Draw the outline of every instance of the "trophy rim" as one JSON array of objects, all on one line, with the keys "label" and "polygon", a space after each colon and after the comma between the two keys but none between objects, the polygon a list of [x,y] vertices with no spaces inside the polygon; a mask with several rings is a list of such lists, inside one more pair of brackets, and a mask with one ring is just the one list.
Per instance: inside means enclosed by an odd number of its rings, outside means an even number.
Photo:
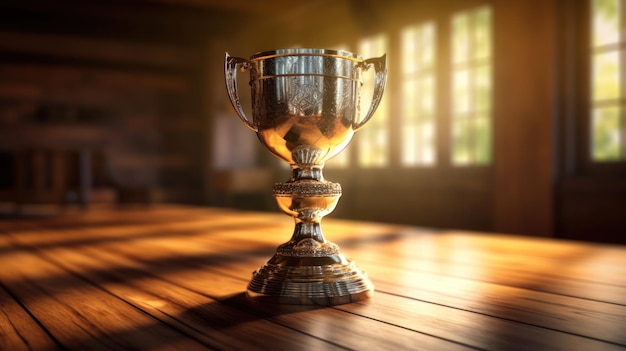
[{"label": "trophy rim", "polygon": [[324,56],[338,58],[342,58],[360,62],[364,60],[362,57],[349,51],[344,50],[309,48],[290,48],[286,49],[279,49],[259,52],[251,56],[250,61],[255,61],[285,56]]}]

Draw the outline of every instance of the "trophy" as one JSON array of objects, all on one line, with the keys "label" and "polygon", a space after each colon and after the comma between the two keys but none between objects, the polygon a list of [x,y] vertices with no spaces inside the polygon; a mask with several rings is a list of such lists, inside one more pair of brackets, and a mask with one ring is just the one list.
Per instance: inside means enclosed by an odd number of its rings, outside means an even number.
[{"label": "trophy", "polygon": [[[354,132],[364,126],[372,116],[381,99],[386,81],[386,56],[364,60],[360,57],[347,51],[319,49],[283,49],[258,53],[247,59],[225,55],[225,80],[230,101],[242,122],[256,133],[261,142],[271,153],[290,164],[292,173],[288,181],[274,185],[273,194],[280,209],[295,219],[295,228],[290,240],[278,247],[273,257],[262,267],[254,272],[246,293],[250,300],[287,304],[322,305],[335,305],[353,302],[373,296],[373,286],[366,273],[344,257],[337,245],[325,239],[320,224],[323,217],[333,211],[342,193],[340,184],[325,180],[322,172],[325,162],[342,151],[352,139]],[[367,113],[361,119],[359,111],[360,102],[361,74],[373,66],[376,73],[371,105]],[[237,85],[237,70],[250,72],[250,86],[252,97],[252,120],[246,116],[239,100]]]}]

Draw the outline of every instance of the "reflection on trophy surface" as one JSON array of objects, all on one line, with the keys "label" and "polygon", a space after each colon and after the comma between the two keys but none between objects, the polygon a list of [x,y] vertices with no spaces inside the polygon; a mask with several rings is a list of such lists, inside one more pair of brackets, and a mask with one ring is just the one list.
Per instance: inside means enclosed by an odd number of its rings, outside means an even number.
[{"label": "reflection on trophy surface", "polygon": [[[363,127],[372,116],[382,96],[386,80],[386,56],[364,60],[351,52],[320,49],[283,49],[255,54],[249,60],[226,55],[225,68],[226,87],[231,101],[243,123],[254,131],[268,150],[291,165],[292,175],[288,181],[274,185],[273,194],[281,210],[295,219],[295,229],[290,240],[279,246],[274,256],[262,267],[254,273],[247,290],[248,297],[254,300],[291,304],[337,305],[367,298],[373,294],[373,287],[366,273],[342,255],[337,245],[325,239],[320,226],[321,218],[333,211],[342,192],[339,184],[326,181],[321,173],[325,162],[343,150],[350,141],[355,131]],[[375,72],[375,86],[371,106],[362,118],[359,111],[361,74],[373,65]],[[252,96],[252,120],[246,116],[239,101],[236,76],[238,69],[250,72],[250,84]]]}]

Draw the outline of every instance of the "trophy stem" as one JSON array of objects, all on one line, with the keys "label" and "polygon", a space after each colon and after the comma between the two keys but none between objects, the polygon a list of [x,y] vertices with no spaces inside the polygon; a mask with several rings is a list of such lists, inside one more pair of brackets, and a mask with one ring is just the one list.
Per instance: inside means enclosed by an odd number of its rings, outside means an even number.
[{"label": "trophy stem", "polygon": [[[341,253],[339,246],[325,239],[321,227],[321,219],[335,208],[341,193],[341,188],[339,184],[326,181],[322,178],[321,167],[307,168],[294,167],[294,176],[288,182],[275,184],[274,195],[281,210],[295,219],[295,228],[290,240],[278,247],[274,256],[262,267],[253,273],[253,277],[248,286],[247,294],[250,299],[257,301],[291,304],[320,305],[335,305],[349,303],[370,297],[373,293],[373,286],[365,272],[361,270]],[[314,177],[302,177],[313,173]]]},{"label": "trophy stem", "polygon": [[294,232],[290,241],[295,243],[300,242],[305,239],[312,239],[320,243],[325,243],[326,240],[321,229],[321,223],[318,221],[304,222],[296,218],[295,221],[295,227]]}]

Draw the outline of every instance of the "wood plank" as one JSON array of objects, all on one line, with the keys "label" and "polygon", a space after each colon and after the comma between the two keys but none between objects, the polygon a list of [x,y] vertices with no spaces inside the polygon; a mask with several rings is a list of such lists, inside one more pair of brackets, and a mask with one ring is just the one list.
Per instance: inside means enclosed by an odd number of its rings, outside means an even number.
[{"label": "wood plank", "polygon": [[[45,255],[58,259],[72,271],[83,276],[128,302],[169,324],[185,330],[203,340],[208,337],[224,339],[228,348],[265,348],[290,350],[302,348],[309,349],[332,349],[336,348],[363,349],[381,343],[388,347],[401,348],[407,345],[421,345],[428,348],[442,348],[448,350],[468,350],[468,347],[421,333],[409,333],[392,325],[335,310],[315,307],[263,305],[249,304],[242,295],[245,280],[187,264],[180,267],[172,267],[172,262],[146,264],[126,254],[147,251],[151,252],[157,248],[137,245],[131,247],[119,244],[110,245],[83,246],[78,249],[53,248],[39,251]],[[195,290],[199,284],[212,286],[210,290]],[[179,282],[185,282],[184,288]]]},{"label": "wood plank", "polygon": [[0,350],[61,350],[58,346],[42,328],[32,318],[6,290],[4,286],[0,286]]},{"label": "wood plank", "polygon": [[[407,268],[428,274],[443,275],[532,290],[618,304],[626,305],[626,273],[618,254],[624,255],[624,251],[610,250],[602,251],[594,250],[588,254],[577,253],[578,258],[545,259],[539,256],[530,257],[501,250],[488,251],[474,250],[463,245],[453,248],[440,245],[438,240],[429,242],[420,238],[409,238],[386,244],[386,250],[365,251],[346,248],[345,253],[359,262],[371,266],[385,261],[385,267]],[[514,241],[509,242],[514,245]]]},{"label": "wood plank", "polygon": [[[566,349],[570,350],[607,349],[620,349],[620,346],[552,329],[547,329],[508,319],[496,318],[474,311],[416,300],[402,296],[402,292],[392,291],[388,293],[379,293],[371,300],[358,305],[368,306],[361,309],[338,306],[339,309],[411,330],[453,341],[473,347],[490,349],[527,350],[529,344],[540,349]],[[215,294],[217,287],[205,280],[195,280],[190,276],[178,272],[169,278],[185,286],[191,286],[198,291]],[[225,274],[235,274],[238,278],[249,274],[252,267],[248,264],[242,265],[238,262],[227,262],[218,266],[199,265],[207,270],[215,270]],[[176,249],[171,242],[160,247],[161,250],[171,249],[173,255],[185,255]],[[475,335],[478,328],[486,324],[498,332],[479,333],[480,336]],[[249,276],[241,280],[241,289],[245,286]],[[155,247],[148,250],[146,246],[146,251],[152,252],[160,250]],[[198,265],[196,261],[190,260],[187,265]],[[134,254],[125,249],[126,256]],[[388,316],[388,311],[395,311]],[[424,311],[430,311],[425,316]],[[135,255],[136,260],[141,258]]]},{"label": "wood plank", "polygon": [[[553,259],[543,256],[529,256],[507,251],[507,246],[518,247],[515,241],[520,238],[508,238],[497,248],[479,248],[475,243],[470,245],[467,238],[474,238],[468,235],[458,236],[452,240],[446,235],[429,235],[419,231],[416,235],[404,233],[395,233],[393,226],[372,226],[377,233],[370,228],[359,238],[355,233],[364,232],[363,224],[354,226],[354,222],[329,221],[326,225],[334,232],[341,233],[340,243],[346,253],[356,258],[358,262],[385,261],[387,265],[403,266],[407,257],[411,258],[410,266],[416,269],[438,274],[452,274],[457,277],[481,280],[486,282],[513,286],[622,304],[626,303],[626,295],[620,285],[626,278],[626,265],[614,259],[622,252],[613,249],[610,255],[606,247],[594,248],[582,256],[585,265],[569,264],[571,260]],[[170,224],[164,228],[160,220],[150,226],[145,225],[134,228],[126,226],[113,226],[108,229],[110,235],[115,235],[127,241],[129,231],[133,233],[132,238],[156,235],[162,235],[166,229],[197,239],[202,236],[192,232],[195,228],[207,230],[226,229],[219,224],[228,222],[230,216],[238,216],[237,222],[243,229],[247,226],[265,228],[268,233],[287,233],[281,238],[276,235],[265,235],[261,237],[244,230],[228,234],[228,241],[244,240],[249,242],[250,238],[268,243],[268,255],[272,254],[271,249],[287,236],[291,228],[289,222],[284,221],[271,224],[248,219],[246,214],[227,212],[219,215],[221,219],[206,220],[213,215],[209,211],[203,219]],[[393,238],[395,234],[403,236],[403,240],[397,240],[388,244],[391,255],[382,250],[373,251],[359,257],[351,253],[350,246],[359,245],[361,241],[377,240],[382,233]],[[45,235],[41,238],[50,244],[54,240]],[[531,248],[530,254],[537,252],[536,246],[525,244]],[[581,244],[567,243],[576,251]],[[84,240],[97,240],[87,238],[82,234],[78,233]],[[605,284],[601,290],[597,288],[600,282]],[[446,248],[447,252],[443,255],[441,247]],[[451,270],[451,264],[457,268]]]},{"label": "wood plank", "polygon": [[415,272],[408,270],[370,265],[369,271],[379,292],[387,292],[418,300],[425,301],[524,323],[609,342],[626,346],[626,334],[621,323],[626,319],[626,306],[559,295],[471,280]]},{"label": "wood plank", "polygon": [[[496,248],[482,248],[475,244],[470,245],[467,238],[473,238],[470,234],[450,239],[451,235],[429,235],[419,231],[416,235],[402,232],[395,233],[396,227],[376,225],[364,231],[364,225],[355,225],[354,222],[328,221],[325,225],[333,232],[342,234],[339,242],[350,255],[350,247],[371,240],[375,241],[383,234],[393,238],[395,234],[402,236],[411,236],[414,240],[408,241],[409,237],[388,244],[395,247],[389,249],[393,254],[387,256],[383,250],[377,250],[361,257],[354,257],[360,262],[383,260],[389,264],[404,265],[403,258],[412,255],[411,267],[428,270],[438,274],[454,274],[459,277],[483,280],[489,278],[488,282],[587,298],[625,304],[626,297],[619,285],[626,278],[625,264],[615,260],[621,252],[602,246],[587,250],[586,254],[582,255],[585,265],[569,264],[570,260],[563,260],[562,256],[557,259],[548,257],[550,250],[543,255],[533,255],[543,241],[537,241],[538,245],[524,244],[531,249],[527,254],[506,251],[508,246],[519,247],[516,241],[521,238],[507,238]],[[242,228],[262,227],[271,233],[284,233],[280,239],[278,235],[264,235],[260,237],[244,230],[228,234],[229,241],[242,240],[248,241],[252,238],[276,246],[289,235],[290,225],[289,221],[281,221],[273,225],[248,219],[246,215],[235,213]],[[195,219],[185,224],[179,223],[176,227],[168,226],[169,229],[182,233],[182,229],[202,228],[208,230],[219,229],[220,220],[211,221]],[[124,233],[132,228],[113,227],[109,229],[115,233]],[[133,230],[134,235],[139,235],[135,230],[140,230],[148,236],[151,226]],[[574,251],[579,250],[580,243],[566,243]],[[596,289],[599,282],[607,284],[603,289]],[[154,231],[163,232],[163,228],[155,224]],[[450,269],[450,264],[457,263],[457,269]],[[444,256],[441,251],[442,247],[449,251]],[[229,221],[228,214],[223,214],[223,220]],[[569,254],[563,247],[560,251]],[[385,255],[374,259],[375,255]],[[564,267],[554,264],[567,264]],[[435,264],[426,264],[435,260]],[[485,275],[485,270],[492,273]],[[272,216],[272,220],[280,218]],[[268,255],[272,253],[268,247]]]},{"label": "wood plank", "polygon": [[[508,276],[504,270],[494,272],[480,268],[473,276],[460,279],[440,276],[441,270],[434,274],[413,273],[415,262],[406,258],[391,270],[388,263],[393,260],[392,256],[398,257],[397,250],[390,250],[386,245],[378,250],[360,250],[362,257],[375,257],[379,260],[370,260],[369,270],[382,281],[389,290],[405,296],[421,298],[433,302],[488,314],[497,316],[519,320],[542,326],[562,327],[564,331],[601,339],[607,336],[612,336],[615,343],[626,344],[626,335],[618,333],[620,324],[626,317],[626,307],[595,301],[587,301],[570,297],[544,293],[472,280],[480,276]],[[614,298],[626,296],[626,289],[610,286],[615,293]],[[447,265],[447,271],[455,271],[466,266],[463,264]],[[607,286],[591,284],[587,287],[603,291]],[[398,275],[402,275],[402,283],[396,283]],[[475,305],[469,306],[463,301],[466,299]],[[489,304],[479,303],[486,298]],[[382,253],[383,257],[376,257],[377,253]],[[598,255],[603,258],[609,255]],[[455,290],[455,295],[449,292]],[[577,318],[571,319],[574,314]],[[380,262],[385,263],[381,267]]]},{"label": "wood plank", "polygon": [[[178,257],[177,262],[187,268],[181,268],[174,273],[167,275],[167,279],[171,279],[179,284],[190,288],[203,290],[196,290],[211,296],[220,296],[225,291],[214,289],[224,289],[221,284],[217,287],[210,283],[212,279],[204,279],[200,281],[193,277],[199,273],[197,271],[188,276],[184,271],[190,266],[203,266],[193,259],[198,256],[198,252],[202,252],[206,255],[216,253],[210,249],[219,250],[223,250],[223,246],[202,246],[193,240],[189,241],[186,240],[182,241],[177,238],[162,237],[157,239],[144,240],[130,248],[126,245],[122,245],[118,243],[104,245],[99,249],[105,249],[109,252],[122,252],[136,260],[140,260],[142,263],[150,265],[165,257]],[[468,320],[476,319],[487,319],[480,323],[500,324],[505,329],[515,330],[521,335],[527,335],[529,331],[522,329],[531,328],[530,335],[537,336],[542,333],[547,334],[538,339],[545,340],[553,340],[546,335],[557,333],[557,331],[534,327],[528,323],[533,322],[541,322],[542,318],[547,316],[551,317],[550,322],[554,322],[563,319],[567,319],[571,314],[567,308],[560,312],[555,313],[554,311],[546,312],[529,321],[524,319],[542,310],[533,310],[528,308],[533,306],[523,305],[528,302],[521,299],[521,306],[506,300],[506,297],[499,297],[506,302],[503,306],[498,304],[496,299],[494,306],[490,306],[495,300],[489,300],[487,295],[488,303],[480,303],[481,296],[474,292],[472,301],[478,301],[478,305],[468,306],[462,306],[464,299],[458,299],[454,301],[448,299],[448,303],[452,302],[452,310],[448,305],[444,306],[441,301],[437,301],[440,293],[444,293],[455,281],[450,282],[450,278],[441,278],[449,284],[443,286],[441,291],[430,292],[430,298],[435,297],[434,306],[439,306],[434,309],[441,309],[440,313],[447,314],[454,313],[449,311],[451,310],[458,314],[466,316]],[[573,332],[565,330],[565,333],[558,333],[560,336],[555,339],[585,347],[611,347],[616,345],[608,343],[603,343],[588,337],[582,337]],[[236,274],[242,287],[247,279],[243,277],[253,268],[249,263],[241,266],[240,262],[235,260],[231,263],[229,262],[219,265],[219,272],[229,272],[224,274]],[[495,344],[504,347],[512,347],[508,343],[512,335],[506,334],[499,336],[503,339],[494,338],[486,338],[480,343],[471,346],[480,347]],[[381,294],[385,296],[402,295],[415,288],[419,288],[419,286],[409,286],[400,290],[396,289],[389,282],[386,287],[390,288],[389,294]],[[403,297],[403,299],[412,301],[420,307],[415,310],[420,310],[427,306],[431,309],[433,304],[428,304],[427,302],[414,300],[409,294],[409,298]],[[527,315],[518,313],[517,317],[517,322],[521,322],[524,324],[515,323],[509,315],[511,311],[521,310],[525,309],[529,310]],[[396,276],[406,273],[388,270],[384,272],[392,282]],[[469,332],[471,323],[467,325],[456,326],[466,334],[465,337],[470,337]],[[490,318],[485,311],[481,311],[481,309],[490,308],[492,313],[499,314],[501,318]],[[594,325],[590,322],[597,322],[593,318],[589,318],[586,324],[583,320],[581,330],[586,326]],[[607,334],[609,337],[614,335],[615,331],[610,324],[604,323],[604,326],[610,326]],[[188,263],[179,258],[191,254]],[[459,290],[457,286],[454,291],[461,295],[468,291]],[[141,256],[136,254],[139,245],[143,248]],[[401,326],[410,329],[416,327],[410,324]],[[377,319],[385,317],[367,315],[367,317]],[[205,269],[215,269],[215,266],[204,266]],[[460,343],[467,343],[466,339],[456,340]],[[527,340],[523,339],[517,341],[524,345]],[[172,269],[172,261],[167,261],[167,265]],[[542,344],[541,347],[554,346],[550,344]],[[619,321],[620,316],[616,314],[615,318]],[[525,293],[535,293],[517,289]],[[424,333],[432,333],[436,331],[430,330]],[[394,324],[394,322],[381,319],[389,323]],[[506,306],[507,303],[514,306]],[[156,254],[158,258],[152,256]],[[507,287],[497,287],[501,289]],[[448,294],[447,296],[457,296]],[[602,318],[598,320],[602,323]],[[432,318],[436,318],[433,314]]]},{"label": "wood plank", "polygon": [[[142,270],[142,263],[126,260],[120,263],[120,257],[109,252],[83,247],[78,250],[52,249],[42,254],[58,261],[65,267],[130,304],[148,313],[160,321],[217,349],[267,349],[270,344],[273,350],[292,350],[300,348],[327,350],[344,349],[333,344],[305,333],[299,332],[286,325],[277,324],[236,306],[236,301],[240,299],[239,293],[217,298],[195,292],[154,276],[158,269]],[[222,279],[217,275],[210,275],[198,270],[191,270],[193,275],[224,287],[230,287],[233,279]],[[119,263],[115,265],[110,262]]]},{"label": "wood plank", "polygon": [[[626,296],[620,287],[621,281],[626,280],[626,270],[620,261],[608,259],[623,256],[619,250],[607,251],[606,247],[595,248],[582,255],[585,265],[569,264],[571,260],[555,259],[511,253],[505,250],[509,246],[519,247],[519,238],[509,238],[496,249],[475,248],[476,244],[469,245],[468,239],[474,236],[463,235],[450,240],[448,235],[424,235],[421,231],[418,235],[411,235],[412,241],[407,237],[388,244],[395,246],[388,249],[394,254],[388,255],[386,251],[378,250],[358,258],[358,261],[371,261],[374,255],[387,255],[373,259],[399,265],[403,265],[407,255],[411,255],[411,267],[428,270],[437,269],[432,273],[443,274],[454,274],[458,277],[469,278],[481,280],[492,279],[488,282],[532,289],[541,289],[545,291],[624,304]],[[192,233],[193,228],[209,230],[222,229],[220,220],[205,221],[193,221],[166,226],[167,229],[180,233],[190,234],[196,238],[200,235]],[[150,237],[152,229],[161,235],[164,231],[160,222],[152,226],[144,226],[139,229],[115,226],[108,229],[125,240],[129,239],[126,231],[133,231],[133,238],[140,236],[138,229]],[[343,234],[363,231],[359,226],[333,226],[331,221],[330,228],[342,233],[342,238],[339,242],[348,254],[351,245],[359,245],[360,240],[354,244],[351,238],[344,240]],[[246,216],[239,214],[238,222],[241,226],[260,227],[266,228],[270,232],[288,232],[290,226],[282,225],[269,226],[265,223],[246,220]],[[244,230],[237,233],[229,233],[229,241],[257,237]],[[265,236],[254,240],[264,240],[269,245],[277,245],[279,239],[273,241]],[[594,289],[599,282],[607,284],[603,289]],[[442,246],[451,251],[442,256],[441,250]],[[450,265],[456,262],[458,269],[450,269]],[[51,238],[44,236],[42,240],[52,243]],[[537,252],[536,248],[531,246],[533,252]],[[434,260],[436,264],[426,264]],[[568,254],[562,247],[561,252]],[[563,267],[554,264],[566,264]]]},{"label": "wood plank", "polygon": [[[162,324],[158,323],[151,317],[104,291],[71,274],[31,252],[22,250],[3,254],[0,258],[0,279],[7,288],[20,298],[21,302],[58,341],[63,348],[72,349],[144,349],[157,348],[171,350],[208,349],[208,347]],[[53,279],[41,278],[42,275]]]},{"label": "wood plank", "polygon": [[[328,343],[334,347],[363,349],[373,344],[405,349],[425,344],[437,348],[526,349],[623,349],[626,345],[626,335],[621,327],[626,318],[624,275],[626,259],[623,247],[516,237],[452,232],[441,233],[398,226],[346,221],[326,221],[325,226],[347,255],[355,258],[361,267],[371,272],[378,293],[369,301],[326,309],[296,310],[274,305],[252,305],[241,297],[251,271],[257,268],[271,255],[278,244],[288,239],[293,224],[283,215],[159,207],[150,210],[114,211],[38,221],[13,221],[9,227],[14,239],[37,250],[82,279],[100,287],[169,326],[210,345],[211,332],[205,331],[215,315],[231,310],[253,326],[260,320]],[[230,326],[214,334],[234,337],[244,326],[226,324]],[[44,270],[32,273],[31,279],[56,279]],[[0,245],[0,252],[12,253],[10,248]],[[385,332],[370,334],[375,329]],[[190,316],[184,311],[196,311]]]}]

